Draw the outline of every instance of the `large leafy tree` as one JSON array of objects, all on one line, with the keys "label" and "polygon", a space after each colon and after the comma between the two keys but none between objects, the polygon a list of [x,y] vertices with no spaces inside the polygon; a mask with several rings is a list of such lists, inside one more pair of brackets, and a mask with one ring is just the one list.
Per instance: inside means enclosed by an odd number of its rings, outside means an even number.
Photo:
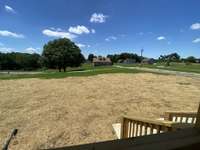
[{"label": "large leafy tree", "polygon": [[164,55],[160,55],[159,60],[163,61],[170,60],[176,62],[180,61],[180,55],[176,53],[170,53],[172,54]]},{"label": "large leafy tree", "polygon": [[88,61],[92,62],[94,60],[92,59],[98,57],[93,54],[89,54],[88,57]]},{"label": "large leafy tree", "polygon": [[180,55],[176,53],[172,53],[167,55],[162,55],[159,57],[159,61],[164,62],[166,62],[166,65],[169,66],[170,66],[170,63],[173,62],[179,62],[180,60]]},{"label": "large leafy tree", "polygon": [[190,56],[186,58],[186,62],[193,63],[197,62],[196,61],[196,58],[194,56]]},{"label": "large leafy tree", "polygon": [[44,59],[44,63],[45,63],[47,67],[52,68],[58,68],[60,72],[62,68],[65,72],[66,71],[66,67],[79,67],[84,60],[83,54],[82,56],[81,51],[78,46],[74,45],[76,44],[70,40],[66,38],[60,38],[62,39],[58,39],[51,41],[44,45],[42,55]]}]

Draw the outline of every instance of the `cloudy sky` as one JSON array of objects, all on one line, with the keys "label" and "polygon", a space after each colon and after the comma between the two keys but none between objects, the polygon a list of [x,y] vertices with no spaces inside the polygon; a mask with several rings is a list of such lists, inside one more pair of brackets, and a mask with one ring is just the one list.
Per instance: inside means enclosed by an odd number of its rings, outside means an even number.
[{"label": "cloudy sky", "polygon": [[139,53],[142,48],[144,49],[144,55],[150,57],[157,57],[161,54],[166,54],[172,52],[178,52],[183,58],[192,55],[200,58],[200,13],[199,8],[200,4],[200,0],[0,0],[0,51],[5,52],[18,51],[31,53],[36,52],[41,53],[43,45],[50,40],[64,37],[69,38],[77,44],[85,55],[92,53],[99,55],[104,55],[112,53],[130,52]]}]

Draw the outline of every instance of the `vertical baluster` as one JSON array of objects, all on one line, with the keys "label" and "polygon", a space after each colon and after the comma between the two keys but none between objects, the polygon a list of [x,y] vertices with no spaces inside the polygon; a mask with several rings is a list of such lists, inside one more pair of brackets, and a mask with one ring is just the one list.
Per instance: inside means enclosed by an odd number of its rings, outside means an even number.
[{"label": "vertical baluster", "polygon": [[174,116],[175,118],[175,122],[178,122],[178,116]]},{"label": "vertical baluster", "polygon": [[150,135],[153,134],[153,126],[154,125],[150,124]]},{"label": "vertical baluster", "polygon": [[147,132],[148,126],[146,122],[144,125],[144,135],[148,135],[147,134],[148,130]]},{"label": "vertical baluster", "polygon": [[141,121],[140,126],[140,136],[144,135],[143,134],[143,123]]},{"label": "vertical baluster", "polygon": [[135,124],[133,120],[132,129],[132,137],[134,137],[135,129]]},{"label": "vertical baluster", "polygon": [[135,137],[139,136],[138,135],[138,124],[137,120],[135,124],[136,128],[135,133]]},{"label": "vertical baluster", "polygon": [[128,139],[130,136],[130,131],[131,127],[130,129],[131,120],[129,120],[128,125],[127,133],[128,137],[127,135]]},{"label": "vertical baluster", "polygon": [[199,106],[197,113],[195,126],[196,128],[200,128],[200,103]]},{"label": "vertical baluster", "polygon": [[124,121],[123,128],[123,138],[128,138],[128,119],[124,118],[124,119],[123,123]]},{"label": "vertical baluster", "polygon": [[131,130],[130,133],[130,137],[133,137],[133,122],[135,121],[131,121],[131,125],[130,126]]},{"label": "vertical baluster", "polygon": [[195,116],[193,123],[196,124],[197,120],[197,118]]},{"label": "vertical baluster", "polygon": [[185,123],[189,123],[188,122],[189,117],[187,115]]},{"label": "vertical baluster", "polygon": [[195,122],[195,118],[193,116],[191,119],[191,123],[194,124]]},{"label": "vertical baluster", "polygon": [[160,133],[160,125],[156,125],[156,134]]},{"label": "vertical baluster", "polygon": [[129,128],[130,126],[129,133],[129,137],[132,137],[132,125],[133,121],[131,119],[130,123]]},{"label": "vertical baluster", "polygon": [[164,127],[162,126],[160,126],[160,133],[166,132],[164,130]]},{"label": "vertical baluster", "polygon": [[134,137],[135,131],[135,121],[133,121],[132,126],[132,137]]},{"label": "vertical baluster", "polygon": [[140,136],[140,129],[141,131],[140,123],[142,122],[138,122],[138,131],[137,135]]},{"label": "vertical baluster", "polygon": [[129,131],[129,138],[132,137],[132,123],[133,121],[131,119],[129,127],[130,128]]},{"label": "vertical baluster", "polygon": [[180,123],[184,122],[183,121],[183,117],[181,115],[180,117]]}]

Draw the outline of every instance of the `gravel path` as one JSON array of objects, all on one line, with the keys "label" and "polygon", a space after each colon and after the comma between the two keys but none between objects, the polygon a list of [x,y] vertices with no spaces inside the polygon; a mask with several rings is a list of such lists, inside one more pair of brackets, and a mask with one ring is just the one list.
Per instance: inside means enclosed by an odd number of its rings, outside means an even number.
[{"label": "gravel path", "polygon": [[14,75],[23,74],[40,74],[44,72],[39,71],[35,72],[37,71],[0,71],[0,74],[16,74]]},{"label": "gravel path", "polygon": [[128,67],[120,66],[116,66],[114,67],[122,68],[131,69],[135,69],[145,71],[156,73],[170,74],[173,75],[182,76],[196,78],[200,78],[200,74],[196,73],[186,72],[174,71],[170,70],[158,69],[149,68],[141,67]]}]

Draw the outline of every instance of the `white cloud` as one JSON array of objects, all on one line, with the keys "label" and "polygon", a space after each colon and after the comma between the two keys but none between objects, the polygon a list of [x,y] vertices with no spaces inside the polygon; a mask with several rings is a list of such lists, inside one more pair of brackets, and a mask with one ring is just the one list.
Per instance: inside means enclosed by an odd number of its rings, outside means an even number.
[{"label": "white cloud", "polygon": [[90,45],[80,44],[82,43],[76,43],[76,44],[79,48],[83,48],[88,47],[89,49]]},{"label": "white cloud", "polygon": [[21,51],[22,50],[13,49],[15,48],[4,47],[0,47],[0,52],[6,53],[17,52],[21,52],[33,54],[34,53],[41,53],[41,49],[40,48],[36,48],[30,47],[25,49]]},{"label": "white cloud", "polygon": [[90,30],[86,27],[82,25],[79,25],[75,27],[69,27],[68,31],[75,34],[84,34],[82,33],[89,34],[90,32]]},{"label": "white cloud", "polygon": [[0,36],[8,37],[19,38],[24,38],[24,35],[23,34],[19,34],[5,30],[0,30]]},{"label": "white cloud", "polygon": [[11,7],[7,5],[4,6],[4,7],[7,12],[12,13],[16,13],[14,9]]},{"label": "white cloud", "polygon": [[52,27],[49,29],[56,31],[64,31],[60,28],[56,28]]},{"label": "white cloud", "polygon": [[106,38],[105,41],[109,42],[109,41],[113,40],[117,40],[117,37],[113,36],[110,36]]},{"label": "white cloud", "polygon": [[83,48],[87,46],[85,44],[77,43],[76,44],[79,48]]},{"label": "white cloud", "polygon": [[95,34],[96,32],[96,30],[95,29],[91,29],[91,33]]},{"label": "white cloud", "polygon": [[31,54],[35,53],[39,53],[40,49],[41,48],[37,48],[29,47],[30,48],[26,48],[24,51]]},{"label": "white cloud", "polygon": [[158,38],[157,36],[157,40],[165,40],[167,39],[163,36],[159,36]]},{"label": "white cloud", "polygon": [[50,29],[52,30],[48,29],[45,29],[41,32],[45,35],[51,37],[66,38],[72,39],[77,37],[77,36],[68,32],[55,30]]},{"label": "white cloud", "polygon": [[200,30],[200,23],[195,23],[191,25],[190,28],[190,29],[195,30]]},{"label": "white cloud", "polygon": [[94,15],[93,13],[90,19],[90,22],[95,23],[102,23],[106,22],[106,18],[109,17],[101,13],[97,14],[98,13],[94,13]]},{"label": "white cloud", "polygon": [[200,43],[200,38],[197,38],[192,41],[194,43]]},{"label": "white cloud", "polygon": [[15,51],[14,49],[5,47],[0,47],[0,52],[7,53]]}]

